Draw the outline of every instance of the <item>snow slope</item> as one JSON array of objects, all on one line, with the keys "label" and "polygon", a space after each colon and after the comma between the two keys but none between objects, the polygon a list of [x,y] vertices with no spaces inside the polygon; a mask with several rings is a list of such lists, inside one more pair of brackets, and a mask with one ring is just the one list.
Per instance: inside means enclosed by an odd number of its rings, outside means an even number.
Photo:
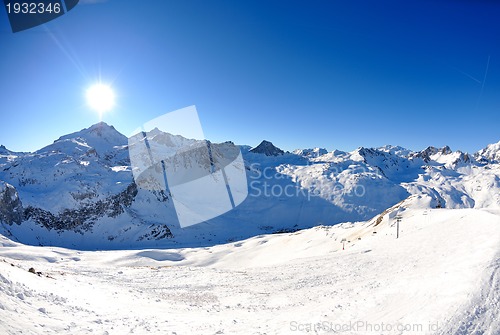
[{"label": "snow slope", "polygon": [[[476,334],[495,335],[500,333],[500,326],[497,316],[499,307],[500,243],[500,212],[496,210],[460,209],[424,209],[431,200],[429,196],[412,196],[373,220],[329,226],[321,226],[293,233],[262,235],[238,242],[202,248],[154,249],[110,251],[81,251],[50,247],[25,246],[0,236],[0,333],[5,334],[250,334]],[[399,239],[395,238],[394,218],[397,214],[402,216]],[[32,266],[40,275],[27,272]]]}]

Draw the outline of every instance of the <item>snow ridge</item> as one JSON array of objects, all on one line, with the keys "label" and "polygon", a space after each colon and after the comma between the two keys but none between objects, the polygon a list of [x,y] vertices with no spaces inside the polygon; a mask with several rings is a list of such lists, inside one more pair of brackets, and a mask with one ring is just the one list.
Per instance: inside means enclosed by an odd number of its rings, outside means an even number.
[{"label": "snow ridge", "polygon": [[[111,126],[101,122],[86,129],[61,137],[52,144],[33,153],[15,154],[3,148],[0,156],[0,196],[3,205],[0,219],[4,233],[19,241],[35,245],[54,245],[84,249],[113,249],[127,246],[138,247],[189,246],[210,245],[248,238],[264,233],[291,231],[322,225],[334,225],[342,222],[369,220],[412,195],[426,196],[428,208],[484,208],[495,209],[500,207],[500,166],[495,158],[500,144],[491,145],[472,156],[446,147],[440,148],[430,147],[417,153],[398,146],[386,146],[378,148],[359,148],[351,152],[335,150],[331,152],[319,148],[298,150],[292,153],[285,152],[266,140],[252,150],[242,146],[248,185],[248,198],[234,210],[214,219],[187,229],[181,229],[177,220],[171,196],[166,190],[146,190],[135,185],[130,164],[127,138]],[[197,142],[154,129],[147,134],[156,142],[175,146],[180,144],[196,146]],[[212,144],[215,153],[233,144]]]}]

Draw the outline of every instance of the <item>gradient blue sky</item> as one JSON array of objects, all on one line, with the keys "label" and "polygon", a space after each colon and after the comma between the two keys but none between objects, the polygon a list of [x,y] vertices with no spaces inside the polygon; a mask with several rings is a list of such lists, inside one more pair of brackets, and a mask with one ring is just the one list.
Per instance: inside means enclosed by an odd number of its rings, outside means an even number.
[{"label": "gradient blue sky", "polygon": [[329,149],[352,150],[359,146],[400,145],[416,151],[432,145],[473,152],[500,139],[500,2],[481,0],[408,0],[338,1],[334,0],[288,1],[254,0],[250,1],[188,0],[110,0],[87,4],[83,1],[67,14],[45,25],[15,34],[11,33],[5,10],[0,8],[0,143],[15,151],[33,151],[53,142],[59,136],[85,128],[99,121],[97,113],[87,108],[84,90],[101,78],[115,88],[118,105],[102,119],[127,135],[143,123],[162,114],[193,104],[197,106],[206,137],[214,141],[232,140],[239,144],[257,145],[264,138],[287,150],[319,146]]}]

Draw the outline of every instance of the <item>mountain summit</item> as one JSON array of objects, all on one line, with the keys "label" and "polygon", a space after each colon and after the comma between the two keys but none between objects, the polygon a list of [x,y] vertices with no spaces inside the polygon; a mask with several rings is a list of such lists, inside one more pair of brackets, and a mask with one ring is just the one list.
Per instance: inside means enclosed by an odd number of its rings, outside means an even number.
[{"label": "mountain summit", "polygon": [[4,145],[0,145],[0,154],[5,155],[10,154],[10,152]]},{"label": "mountain summit", "polygon": [[492,144],[489,145],[485,148],[479,151],[475,154],[476,159],[483,161],[500,161],[500,142]]},{"label": "mountain summit", "polygon": [[101,122],[76,132],[62,136],[51,144],[35,152],[34,154],[49,154],[60,153],[74,158],[77,156],[88,156],[106,157],[110,159],[117,156],[119,161],[128,160],[127,145],[128,141],[127,137],[120,133],[112,126],[110,126],[103,122]]},{"label": "mountain summit", "polygon": [[83,140],[88,145],[98,151],[108,151],[114,147],[127,145],[128,140],[126,136],[117,131],[114,127],[109,125],[104,122],[100,122],[88,128],[83,129],[80,131],[63,136],[53,143],[68,141],[69,140]]},{"label": "mountain summit", "polygon": [[279,156],[284,154],[284,151],[277,147],[272,144],[274,143],[264,140],[258,145],[258,146],[250,150],[250,152],[263,154],[267,156]]},{"label": "mountain summit", "polygon": [[8,149],[3,145],[0,145],[0,155],[18,155],[22,153],[19,153],[12,151]]}]

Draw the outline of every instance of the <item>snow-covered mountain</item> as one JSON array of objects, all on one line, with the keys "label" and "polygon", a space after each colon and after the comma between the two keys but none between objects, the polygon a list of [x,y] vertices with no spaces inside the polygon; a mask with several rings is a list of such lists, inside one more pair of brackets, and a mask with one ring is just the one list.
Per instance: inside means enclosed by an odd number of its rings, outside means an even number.
[{"label": "snow-covered mountain", "polygon": [[316,147],[318,148],[308,149],[297,149],[293,151],[294,154],[309,157],[318,157],[322,155],[326,154],[329,152],[325,149]]},{"label": "snow-covered mountain", "polygon": [[[247,238],[264,233],[291,231],[321,225],[332,225],[343,222],[368,220],[412,196],[420,197],[419,205],[430,208],[500,208],[500,166],[498,162],[500,144],[491,145],[472,156],[449,148],[430,148],[417,152],[394,146],[375,148],[359,148],[351,152],[336,151],[328,152],[323,149],[303,149],[288,153],[265,141],[255,148],[239,146],[243,155],[248,184],[248,198],[232,211],[203,223],[185,229],[180,228],[170,193],[162,190],[140,187],[135,183],[130,163],[128,139],[106,123],[99,123],[89,128],[61,137],[52,144],[33,153],[16,153],[0,146],[0,232],[14,240],[33,245],[54,245],[84,249],[110,249],[128,247],[206,246]],[[165,146],[181,143],[196,146],[196,141],[164,133],[156,129],[146,134],[153,143],[161,143]],[[212,145],[213,155],[236,147],[230,142]]]},{"label": "snow-covered mountain", "polygon": [[489,162],[493,161],[495,162],[500,161],[500,142],[492,144],[489,145],[485,148],[479,151],[474,155],[476,159],[485,162]]},{"label": "snow-covered mountain", "polygon": [[[0,147],[0,334],[148,333],[157,334],[337,333],[354,334],[474,334],[495,335],[499,334],[500,180],[499,145],[491,145],[473,155],[445,148],[428,147],[418,153],[401,147],[359,148],[351,152],[303,149],[285,153],[268,141],[258,150],[228,142],[217,144],[183,138],[154,129],[130,141],[107,124],[102,123],[60,138],[50,145],[33,153],[16,153]],[[161,163],[174,166],[180,162],[201,171],[242,151],[249,195],[241,205],[221,216],[187,228],[181,228],[174,210],[174,196],[147,178],[162,171],[146,164],[137,183],[130,163],[142,155],[133,147],[147,140],[150,152],[173,150],[180,145],[188,149]],[[92,251],[81,249],[122,249]],[[66,246],[71,249],[38,245]],[[209,143],[210,155],[205,154]]]}]

